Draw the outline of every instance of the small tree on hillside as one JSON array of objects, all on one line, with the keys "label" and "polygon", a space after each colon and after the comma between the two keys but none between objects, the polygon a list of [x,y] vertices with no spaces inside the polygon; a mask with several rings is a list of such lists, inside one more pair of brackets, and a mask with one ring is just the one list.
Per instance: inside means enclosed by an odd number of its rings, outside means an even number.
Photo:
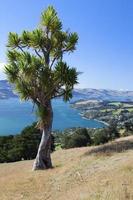
[{"label": "small tree on hillside", "polygon": [[51,168],[52,166],[50,153],[51,141],[51,135],[53,116],[53,112],[51,102],[53,98],[61,97],[62,95],[64,101],[68,101],[72,96],[72,91],[75,84],[77,84],[77,78],[78,74],[75,68],[70,68],[67,64],[63,59],[63,54],[73,52],[76,48],[78,37],[76,33],[71,33],[67,31],[63,31],[62,27],[62,23],[58,17],[57,13],[53,7],[49,6],[41,15],[40,27],[30,32],[25,30],[20,36],[16,33],[9,33],[8,42],[8,50],[7,55],[8,59],[8,63],[5,67],[5,71],[7,75],[9,82],[13,84],[21,99],[26,100],[32,100],[33,104],[35,104],[37,108],[37,114],[40,118],[39,122],[39,126],[43,133],[36,158],[33,166],[33,170]]}]

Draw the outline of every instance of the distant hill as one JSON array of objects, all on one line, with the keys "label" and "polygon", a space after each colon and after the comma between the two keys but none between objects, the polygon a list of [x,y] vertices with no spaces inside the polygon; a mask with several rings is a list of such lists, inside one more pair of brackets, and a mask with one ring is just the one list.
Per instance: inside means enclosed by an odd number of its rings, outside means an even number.
[{"label": "distant hill", "polygon": [[13,90],[10,84],[5,80],[0,80],[0,99],[7,99],[13,97],[17,97],[17,95],[13,93]]},{"label": "distant hill", "polygon": [[100,89],[92,89],[89,88],[85,89],[75,89],[74,92],[74,97],[76,97],[78,99],[86,99],[95,100],[99,100],[106,101],[104,100],[111,101],[133,101],[133,91],[120,91],[116,90]]},{"label": "distant hill", "polygon": [[[133,91],[119,91],[115,90],[99,89],[95,89],[87,88],[85,89],[76,89],[73,91],[74,99],[73,97],[74,102],[76,100],[90,99],[91,100],[99,100],[116,101],[133,101]],[[6,99],[12,97],[17,97],[17,95],[13,93],[13,91],[11,85],[5,80],[0,80],[0,99]]]}]

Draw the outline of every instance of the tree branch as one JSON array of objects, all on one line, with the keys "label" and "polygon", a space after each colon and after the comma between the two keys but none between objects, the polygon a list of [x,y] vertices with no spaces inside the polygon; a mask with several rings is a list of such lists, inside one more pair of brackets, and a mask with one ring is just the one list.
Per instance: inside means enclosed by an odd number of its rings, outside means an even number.
[{"label": "tree branch", "polygon": [[36,49],[35,48],[35,52],[37,56],[41,59],[42,59],[41,55],[40,55]]},{"label": "tree branch", "polygon": [[21,46],[18,46],[18,47],[25,55],[25,52]]},{"label": "tree branch", "polygon": [[46,52],[42,47],[41,49],[44,56],[45,57],[46,56]]},{"label": "tree branch", "polygon": [[60,97],[64,95],[65,93],[64,91],[62,94],[54,95],[52,98],[52,99]]},{"label": "tree branch", "polygon": [[55,57],[54,58],[52,61],[50,65],[50,69],[51,69],[54,63],[57,58],[57,56]]}]

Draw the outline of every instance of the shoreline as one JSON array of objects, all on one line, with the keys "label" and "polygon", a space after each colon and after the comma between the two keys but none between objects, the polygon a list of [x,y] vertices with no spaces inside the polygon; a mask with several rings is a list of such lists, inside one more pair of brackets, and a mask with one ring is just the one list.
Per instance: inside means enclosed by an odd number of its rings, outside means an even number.
[{"label": "shoreline", "polygon": [[106,122],[96,119],[91,119],[84,116],[83,113],[79,113],[80,116],[84,119],[89,120],[93,120],[101,123],[107,126],[108,126],[110,125]]},{"label": "shoreline", "polygon": [[109,124],[108,123],[97,119],[92,119],[94,120],[101,123],[106,124],[104,125],[109,126]]}]

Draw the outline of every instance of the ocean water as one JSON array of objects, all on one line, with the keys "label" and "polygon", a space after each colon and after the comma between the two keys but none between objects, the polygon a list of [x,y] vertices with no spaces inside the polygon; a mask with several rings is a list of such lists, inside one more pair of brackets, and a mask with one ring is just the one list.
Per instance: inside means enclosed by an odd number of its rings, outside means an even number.
[{"label": "ocean water", "polygon": [[[37,120],[37,118],[34,113],[32,104],[29,102],[21,102],[19,99],[15,98],[12,98],[4,100],[0,100],[0,135],[3,135],[16,134],[20,133],[23,128],[28,125]],[[54,115],[53,124],[53,130],[63,130],[67,128],[76,127],[82,127],[97,128],[104,127],[104,124],[101,123],[94,120],[90,120],[84,119],[79,115],[79,111],[75,109],[71,108],[70,104],[63,102],[61,99],[57,99],[52,102],[53,106]]]}]

